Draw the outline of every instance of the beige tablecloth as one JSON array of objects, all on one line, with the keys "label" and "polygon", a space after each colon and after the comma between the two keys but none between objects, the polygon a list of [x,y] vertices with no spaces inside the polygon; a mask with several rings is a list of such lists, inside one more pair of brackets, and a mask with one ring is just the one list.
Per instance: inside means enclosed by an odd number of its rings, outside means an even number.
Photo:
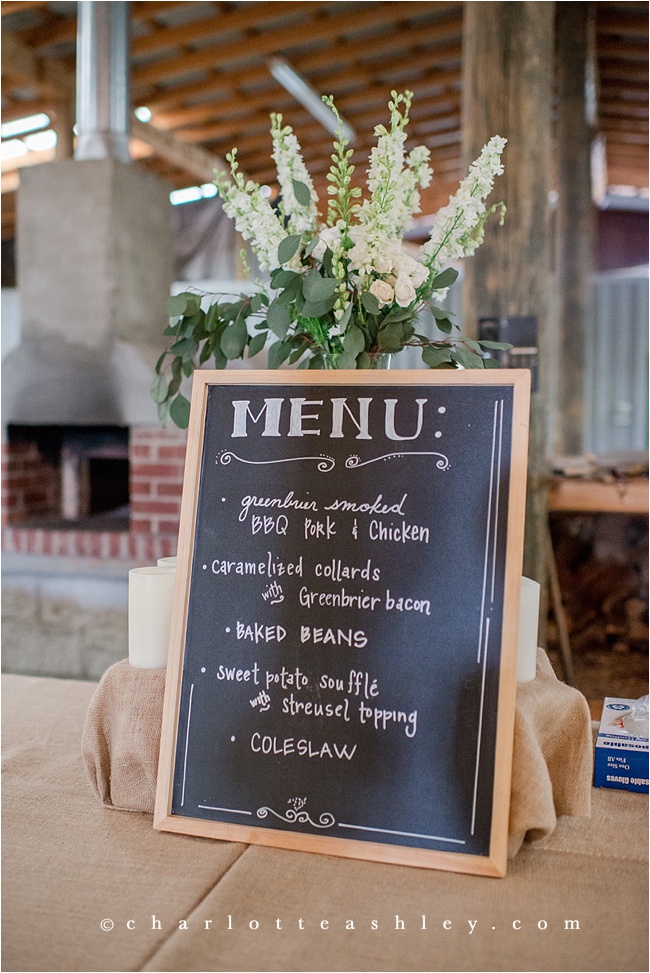
[{"label": "beige tablecloth", "polygon": [[3,677],[4,768],[3,807],[3,970],[8,971],[146,970],[167,971],[631,971],[647,970],[647,797],[623,791],[593,790],[591,819],[561,817],[552,836],[521,849],[502,880],[327,857],[155,832],[146,813],[117,813],[101,806],[88,786],[78,745],[94,684],[19,676]]}]

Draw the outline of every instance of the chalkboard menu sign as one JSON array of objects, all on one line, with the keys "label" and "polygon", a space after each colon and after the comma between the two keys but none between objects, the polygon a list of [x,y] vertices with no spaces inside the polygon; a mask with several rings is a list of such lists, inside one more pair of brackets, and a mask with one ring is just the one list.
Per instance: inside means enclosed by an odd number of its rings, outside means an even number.
[{"label": "chalkboard menu sign", "polygon": [[525,499],[529,372],[488,370],[412,372],[196,372],[185,475],[155,821],[158,829],[344,856],[496,875],[505,871],[515,688],[517,624]]}]

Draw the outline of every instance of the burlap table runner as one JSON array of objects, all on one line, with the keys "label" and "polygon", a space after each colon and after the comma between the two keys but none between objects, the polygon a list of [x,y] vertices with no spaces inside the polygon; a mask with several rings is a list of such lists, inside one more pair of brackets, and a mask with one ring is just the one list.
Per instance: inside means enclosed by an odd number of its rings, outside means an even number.
[{"label": "burlap table runner", "polygon": [[[539,649],[536,680],[518,685],[516,709],[508,854],[513,858],[525,840],[537,841],[551,834],[555,828],[558,815],[589,816],[593,757],[589,710],[584,695],[557,680],[545,652]],[[82,738],[82,753],[87,776],[97,797],[105,807],[153,813],[166,670],[135,669],[124,659],[110,668],[103,676],[91,701]]]}]

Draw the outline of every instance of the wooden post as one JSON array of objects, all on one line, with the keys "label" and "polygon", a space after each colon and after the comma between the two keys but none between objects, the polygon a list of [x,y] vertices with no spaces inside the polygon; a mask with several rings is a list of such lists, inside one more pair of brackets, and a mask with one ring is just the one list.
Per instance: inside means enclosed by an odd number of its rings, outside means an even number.
[{"label": "wooden post", "polygon": [[70,99],[63,97],[56,101],[53,122],[57,137],[57,141],[55,153],[55,157],[57,161],[71,158],[73,154],[73,106]]},{"label": "wooden post", "polygon": [[463,64],[463,150],[466,164],[473,160],[489,137],[496,133],[509,139],[504,154],[505,175],[497,180],[493,200],[504,199],[507,209],[505,225],[488,224],[483,245],[465,265],[464,296],[464,327],[467,333],[475,333],[479,316],[533,315],[538,319],[539,390],[532,394],[524,573],[542,584],[540,635],[544,645],[546,573],[546,482],[545,387],[547,381],[550,255],[548,194],[551,187],[551,119],[554,54],[554,2],[467,2],[464,9]]},{"label": "wooden post", "polygon": [[594,28],[592,3],[565,2],[557,5],[557,178],[558,202],[556,216],[557,285],[558,291],[557,352],[558,356],[557,397],[553,451],[563,455],[580,455],[584,450],[585,341],[588,328],[589,276],[593,268],[594,232],[594,211],[591,189],[591,163],[592,131],[588,115],[588,74],[591,32]]}]

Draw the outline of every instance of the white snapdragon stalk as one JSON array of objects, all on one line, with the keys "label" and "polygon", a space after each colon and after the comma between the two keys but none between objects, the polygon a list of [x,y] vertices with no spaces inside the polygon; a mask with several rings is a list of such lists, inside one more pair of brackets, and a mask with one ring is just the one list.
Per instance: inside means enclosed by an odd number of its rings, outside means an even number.
[{"label": "white snapdragon stalk", "polygon": [[[288,221],[288,232],[299,234],[306,231],[316,232],[318,217],[317,205],[318,197],[314,189],[312,180],[302,157],[300,144],[291,127],[282,125],[282,115],[273,113],[271,117],[271,130],[273,142],[272,156],[276,164],[278,180],[281,192],[284,211]],[[294,182],[301,183],[309,192],[309,203],[300,203],[296,197]]]},{"label": "white snapdragon stalk", "polygon": [[250,180],[246,181],[238,169],[235,150],[226,157],[231,165],[231,172],[234,181],[230,181],[225,173],[215,172],[215,180],[226,214],[235,221],[235,226],[245,240],[249,241],[253,250],[257,255],[262,269],[269,270],[277,265],[278,247],[287,234],[280,220],[272,208],[268,200],[261,195],[259,185]]},{"label": "white snapdragon stalk", "polygon": [[503,173],[501,157],[507,139],[495,135],[483,148],[479,157],[470,167],[468,175],[461,183],[458,191],[437,214],[430,238],[422,247],[420,251],[433,277],[450,263],[473,254],[483,240],[485,223],[490,213],[499,207],[503,223],[504,206],[500,204],[487,210],[484,201],[491,190],[495,176]]}]

